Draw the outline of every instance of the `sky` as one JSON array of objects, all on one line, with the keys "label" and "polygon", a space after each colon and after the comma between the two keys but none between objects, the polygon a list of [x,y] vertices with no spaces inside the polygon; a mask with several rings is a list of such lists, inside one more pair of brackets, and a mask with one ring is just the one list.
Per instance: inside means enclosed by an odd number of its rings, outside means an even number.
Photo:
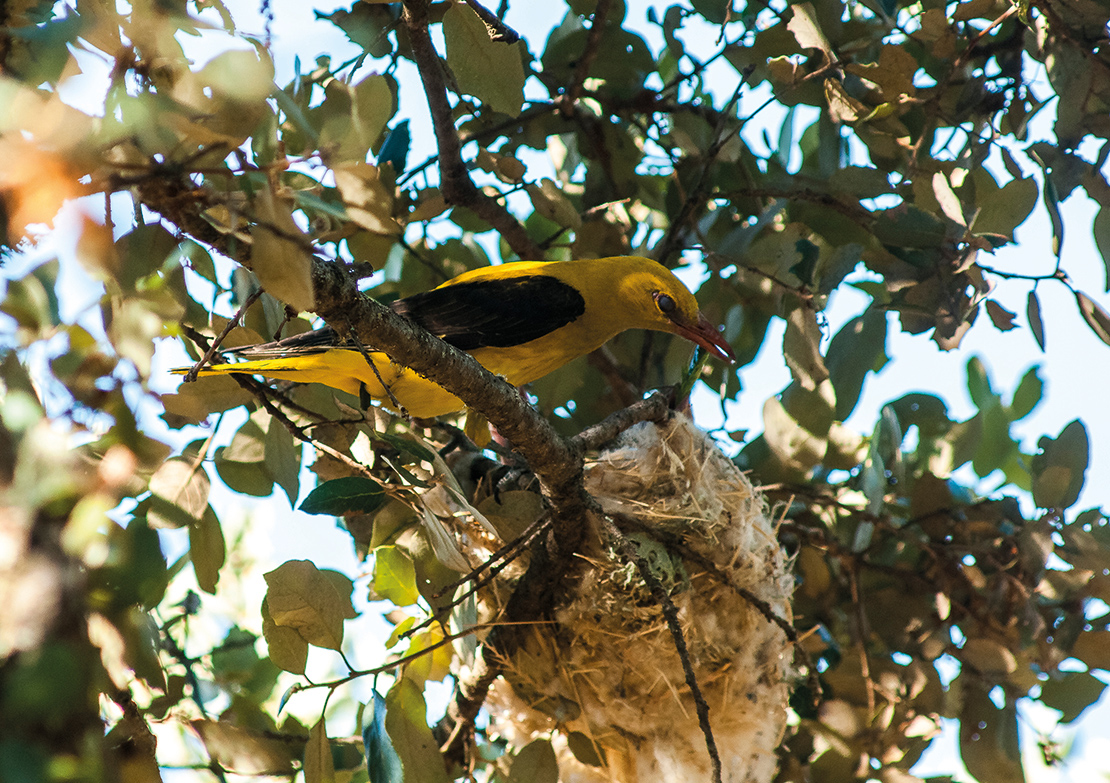
[{"label": "sky", "polygon": [[[1042,354],[1020,316],[1021,328],[1002,334],[981,317],[957,352],[943,352],[926,336],[906,335],[892,322],[886,351],[892,360],[882,372],[868,378],[858,407],[847,424],[867,435],[882,405],[912,391],[934,392],[946,400],[955,419],[975,412],[965,386],[965,364],[975,354],[984,361],[997,389],[1008,395],[1028,368],[1039,364],[1047,396],[1035,412],[1014,427],[1029,452],[1041,434],[1055,435],[1076,416],[1083,419],[1091,436],[1092,451],[1087,483],[1077,507],[1110,506],[1110,483],[1100,479],[1110,474],[1110,408],[1103,399],[1110,386],[1110,349],[1095,338],[1078,314],[1071,294],[1060,284],[1049,282],[1038,287],[1046,322],[1047,350]],[[348,535],[322,518],[291,511],[283,494],[253,504],[214,483],[214,503],[241,510],[243,521],[264,527],[252,540],[267,542],[253,554],[267,571],[287,559],[310,558],[322,566],[357,574],[363,567],[355,560]],[[744,391],[738,403],[727,403],[728,420],[722,423],[713,393],[701,386],[695,398],[695,416],[702,427],[762,431],[762,401],[784,389],[791,379],[781,357],[782,322],[776,322],[755,362],[739,371]],[[276,3],[273,42],[279,85],[290,78],[297,55],[304,67],[325,51],[341,62],[354,49],[335,26],[314,20],[313,7],[326,12],[344,4]],[[1066,229],[1062,263],[1078,287],[1110,309],[1110,299],[1104,292],[1104,270],[1089,230],[1095,207],[1085,196],[1075,195],[1063,207]],[[1091,773],[1110,770],[1110,704],[1106,697],[1080,721],[1079,750],[1068,769],[1040,771],[1037,781],[1088,780]],[[1030,273],[1051,271],[1055,263],[1047,212],[1040,206],[1017,231],[1017,244],[1001,249],[985,263],[997,268]],[[505,20],[531,40],[537,55],[548,30],[566,13],[564,3],[515,0]],[[412,118],[414,161],[434,146],[420,89],[402,89],[399,117]],[[88,62],[84,74],[66,86],[66,98],[77,105],[95,106],[102,95],[106,65]],[[829,336],[868,305],[867,297],[843,285],[833,297],[827,311]],[[52,241],[77,281],[67,297],[70,311],[79,313],[97,298],[72,261],[70,243],[64,230]],[[950,726],[943,740],[914,768],[917,775],[959,773]],[[156,356],[154,389],[170,392],[178,382],[164,371],[182,361],[181,349],[168,346]],[[182,42],[199,64],[232,43],[217,32]],[[264,25],[254,2],[227,3],[241,29],[262,37]],[[999,281],[998,300],[1009,309],[1022,313],[1028,282]],[[1051,713],[1029,703],[1022,708],[1025,732],[1053,725]],[[771,111],[744,132],[755,147],[765,127],[775,139],[782,114]],[[718,94],[730,95],[737,75],[731,66],[721,63],[709,75],[725,86]],[[649,2],[629,0],[629,17],[642,25]],[[766,95],[756,90],[743,96],[742,111],[761,105]],[[1051,134],[1050,110],[1031,129],[1034,136]],[[381,648],[368,644],[367,658],[354,662],[362,667],[374,664]],[[362,632],[377,636],[385,626],[369,617]],[[406,61],[396,74],[403,82],[416,76]],[[990,479],[978,485],[984,495],[996,488]],[[717,31],[705,29],[700,34],[715,37]],[[654,49],[660,42],[647,38]]]}]

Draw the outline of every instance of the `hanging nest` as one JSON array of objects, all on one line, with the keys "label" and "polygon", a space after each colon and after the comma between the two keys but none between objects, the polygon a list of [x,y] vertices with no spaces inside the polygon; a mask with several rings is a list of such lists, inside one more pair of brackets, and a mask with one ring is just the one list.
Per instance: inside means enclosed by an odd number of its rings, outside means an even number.
[{"label": "hanging nest", "polygon": [[[685,416],[675,415],[662,424],[644,423],[631,428],[587,466],[587,488],[635,546],[675,603],[697,681],[709,707],[709,719],[723,765],[723,781],[770,782],[776,769],[776,751],[785,727],[792,651],[784,633],[736,590],[740,588],[767,602],[780,617],[789,620],[793,580],[760,496],[741,472]],[[709,755],[673,637],[637,567],[623,558],[601,529],[590,530],[581,579],[555,611],[554,624],[539,625],[513,657],[487,701],[491,729],[520,747],[554,729],[562,781],[663,783],[712,779]]]}]

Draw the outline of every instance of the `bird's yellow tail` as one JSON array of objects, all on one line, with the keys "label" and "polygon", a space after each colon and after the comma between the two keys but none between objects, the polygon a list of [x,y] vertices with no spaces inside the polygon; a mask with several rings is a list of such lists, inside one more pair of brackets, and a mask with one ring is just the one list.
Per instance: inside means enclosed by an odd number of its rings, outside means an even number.
[{"label": "bird's yellow tail", "polygon": [[[411,370],[393,363],[385,353],[373,352],[367,354],[374,367],[360,351],[336,348],[312,353],[303,353],[282,357],[206,366],[197,374],[201,376],[241,373],[300,383],[321,383],[360,398],[362,391],[389,408],[396,409],[395,398],[413,417],[429,418],[460,410],[464,407],[459,399],[442,388]],[[191,368],[175,368],[171,373],[185,375]]]}]

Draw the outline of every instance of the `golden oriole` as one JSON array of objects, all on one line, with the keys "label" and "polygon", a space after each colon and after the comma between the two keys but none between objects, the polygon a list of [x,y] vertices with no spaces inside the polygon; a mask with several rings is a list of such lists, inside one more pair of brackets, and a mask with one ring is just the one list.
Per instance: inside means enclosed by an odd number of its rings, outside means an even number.
[{"label": "golden oriole", "polygon": [[[617,334],[634,327],[673,333],[692,341],[728,362],[734,358],[731,348],[714,326],[701,314],[693,294],[667,269],[653,260],[640,257],[614,257],[560,262],[513,262],[468,271],[429,291],[392,302],[391,308],[455,347],[471,354],[484,367],[517,386],[534,381],[580,356],[593,351]],[[326,327],[270,343],[234,349],[245,361],[203,367],[199,375],[242,373],[289,381],[322,383],[355,395],[366,394],[390,407],[392,403],[383,383],[414,418],[429,418],[462,410],[466,404],[440,386],[408,368],[393,363],[385,353],[370,351],[377,373],[353,343],[342,343],[334,329]],[[172,372],[183,375],[189,369],[180,367]]]}]

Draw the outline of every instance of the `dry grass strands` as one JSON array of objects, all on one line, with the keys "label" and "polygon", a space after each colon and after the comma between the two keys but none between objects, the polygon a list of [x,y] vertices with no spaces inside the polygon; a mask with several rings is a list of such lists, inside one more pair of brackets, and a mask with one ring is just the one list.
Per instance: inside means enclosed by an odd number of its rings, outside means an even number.
[{"label": "dry grass strands", "polygon": [[[587,487],[635,544],[675,603],[698,682],[710,709],[710,720],[723,765],[723,780],[738,783],[771,781],[776,767],[775,753],[785,726],[792,652],[784,633],[737,593],[737,586],[768,602],[780,616],[789,620],[793,579],[759,495],[733,464],[686,417],[676,415],[664,424],[643,423],[629,430],[588,466]],[[540,626],[508,665],[505,680],[495,686],[487,702],[493,728],[519,746],[555,727],[562,782],[678,783],[710,779],[710,761],[674,641],[634,564],[627,563],[596,529],[583,556],[590,562],[576,588],[556,611],[555,626]],[[605,764],[593,767],[574,758],[564,738],[575,731],[585,735],[601,749]],[[680,554],[683,548],[714,564],[716,574]]]}]

